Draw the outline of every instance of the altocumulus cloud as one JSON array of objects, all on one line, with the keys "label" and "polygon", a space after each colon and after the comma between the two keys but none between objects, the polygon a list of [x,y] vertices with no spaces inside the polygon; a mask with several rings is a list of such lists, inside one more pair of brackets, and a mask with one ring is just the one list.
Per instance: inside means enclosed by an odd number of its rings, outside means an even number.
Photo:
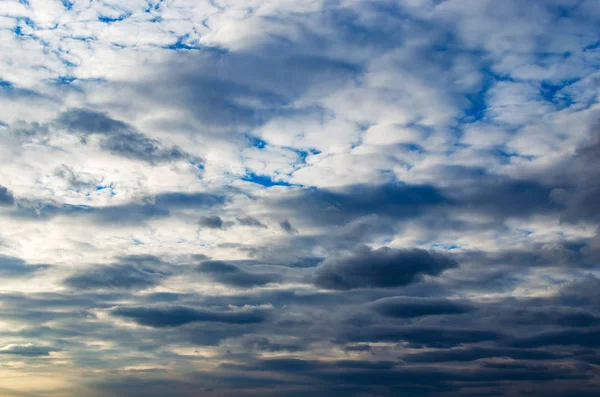
[{"label": "altocumulus cloud", "polygon": [[153,327],[175,327],[196,322],[218,322],[232,324],[251,324],[264,322],[268,317],[268,312],[264,310],[251,308],[251,309],[221,311],[207,310],[202,310],[179,306],[166,306],[162,307],[118,307],[112,311],[112,315],[130,319],[138,324]]},{"label": "altocumulus cloud", "polygon": [[600,279],[600,118],[598,93],[600,4],[597,0],[476,0],[283,1],[279,0],[60,1],[2,0],[0,4],[0,340],[2,394],[33,396],[258,396],[508,396],[555,397],[600,395]]},{"label": "altocumulus cloud", "polygon": [[387,288],[401,286],[419,281],[423,275],[437,276],[446,270],[457,267],[458,263],[452,258],[442,254],[419,249],[394,249],[385,247],[375,250],[364,248],[343,258],[331,258],[323,262],[316,271],[315,284],[319,287],[342,290],[358,288]]}]

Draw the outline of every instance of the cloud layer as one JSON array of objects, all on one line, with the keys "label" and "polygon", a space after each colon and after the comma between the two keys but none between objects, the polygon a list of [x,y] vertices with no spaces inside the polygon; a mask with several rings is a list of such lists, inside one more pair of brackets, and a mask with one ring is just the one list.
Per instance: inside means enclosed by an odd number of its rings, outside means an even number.
[{"label": "cloud layer", "polygon": [[597,396],[600,328],[600,107],[597,94],[600,77],[600,7],[595,0],[494,1],[490,0],[336,0],[202,0],[5,0],[0,3],[0,222],[0,394],[10,396],[320,396]]}]

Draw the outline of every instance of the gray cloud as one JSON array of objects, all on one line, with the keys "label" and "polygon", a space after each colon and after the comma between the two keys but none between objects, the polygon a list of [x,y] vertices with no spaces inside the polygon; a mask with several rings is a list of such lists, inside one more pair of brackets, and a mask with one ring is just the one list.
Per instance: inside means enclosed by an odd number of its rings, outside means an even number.
[{"label": "gray cloud", "polygon": [[433,347],[444,348],[458,346],[458,345],[500,340],[506,337],[501,333],[487,330],[469,329],[459,329],[447,327],[404,327],[382,326],[371,326],[373,327],[353,328],[349,328],[342,331],[340,339],[349,342],[408,342],[412,348]]},{"label": "gray cloud", "polygon": [[239,218],[237,218],[238,223],[243,226],[253,227],[262,228],[267,228],[267,226],[265,225],[257,219],[253,217],[249,216],[245,217]]},{"label": "gray cloud", "polygon": [[170,274],[166,271],[147,266],[143,266],[132,264],[120,264],[116,265],[98,265],[75,274],[64,280],[65,285],[73,288],[85,290],[92,289],[143,289],[158,285],[163,280]]},{"label": "gray cloud", "polygon": [[[0,21],[3,36],[0,72],[0,178],[9,188],[0,187],[0,249],[26,258],[0,257],[1,358],[32,365],[15,379],[7,366],[0,395],[183,396],[498,396],[562,397],[598,396],[600,282],[596,276],[600,258],[599,210],[598,35],[600,9],[595,0],[508,1],[310,1],[214,2],[167,1],[55,2],[56,7],[27,0],[10,2]],[[74,380],[61,370],[66,363],[88,375]]]},{"label": "gray cloud", "polygon": [[209,275],[213,280],[224,284],[239,287],[247,287],[262,286],[270,283],[274,283],[282,280],[282,278],[279,274],[273,273],[250,272],[242,269],[238,266],[228,262],[212,260],[202,262],[196,269],[198,272]]},{"label": "gray cloud", "polygon": [[12,344],[0,348],[0,355],[11,355],[28,357],[32,357],[49,356],[51,352],[58,350],[43,346],[38,346],[31,344]]},{"label": "gray cloud", "polygon": [[113,154],[132,159],[144,161],[152,164],[187,159],[192,159],[199,163],[202,162],[196,157],[192,156],[176,146],[166,147],[157,140],[149,138],[143,134],[136,131],[135,128],[122,121],[112,119],[107,113],[78,108],[72,108],[59,115],[55,122],[58,126],[66,129],[72,133],[97,134],[104,137],[100,144],[101,148]]},{"label": "gray cloud", "polygon": [[449,300],[437,299],[410,298],[404,297],[390,297],[378,300],[369,305],[370,308],[383,316],[401,318],[409,318],[436,315],[452,315],[468,313],[475,308],[463,302],[457,302]]},{"label": "gray cloud", "polygon": [[458,263],[453,259],[442,254],[416,249],[399,250],[385,247],[375,250],[367,248],[363,248],[348,257],[327,259],[316,269],[315,284],[323,288],[343,290],[358,288],[386,288],[406,285],[418,281],[422,275],[428,275],[437,276],[446,270],[457,267]]},{"label": "gray cloud", "polygon": [[0,186],[0,206],[9,206],[14,204],[15,200],[13,194],[5,187],[1,185]]},{"label": "gray cloud", "polygon": [[49,267],[46,265],[32,265],[28,264],[23,260],[19,258],[4,255],[0,255],[0,276],[5,278],[22,277],[29,276],[33,273],[38,271]]},{"label": "gray cloud", "polygon": [[164,306],[162,307],[117,307],[111,311],[112,315],[129,319],[140,325],[159,328],[164,327],[176,327],[195,322],[217,322],[231,324],[250,324],[261,323],[267,320],[268,316],[268,312],[258,309],[231,311],[217,311],[201,309],[196,309],[180,306]]},{"label": "gray cloud", "polygon": [[199,221],[200,226],[212,229],[225,229],[231,227],[234,223],[229,221],[224,221],[218,216],[202,216]]}]

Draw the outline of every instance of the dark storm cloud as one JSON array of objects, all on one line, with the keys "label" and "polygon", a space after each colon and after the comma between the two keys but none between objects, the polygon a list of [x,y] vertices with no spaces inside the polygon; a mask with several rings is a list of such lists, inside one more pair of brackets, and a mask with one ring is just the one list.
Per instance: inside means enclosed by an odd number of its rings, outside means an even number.
[{"label": "dark storm cloud", "polygon": [[252,324],[261,323],[267,320],[270,314],[267,311],[259,309],[254,309],[234,311],[217,311],[179,306],[164,306],[160,307],[117,307],[111,311],[112,315],[129,319],[140,325],[158,328],[165,327],[176,327],[195,322],[217,322],[231,324]]},{"label": "dark storm cloud", "polygon": [[354,342],[407,342],[410,346],[415,348],[430,347],[444,348],[458,346],[458,345],[500,340],[506,337],[502,333],[488,330],[468,329],[462,329],[447,327],[393,326],[375,325],[377,326],[359,327],[349,327],[341,331],[339,337],[339,341]]},{"label": "dark storm cloud", "polygon": [[279,274],[271,273],[250,272],[242,269],[238,266],[228,262],[211,260],[202,262],[196,269],[199,272],[207,275],[217,282],[236,287],[247,287],[262,286],[271,283],[277,282],[282,280],[282,278]]},{"label": "dark storm cloud", "polygon": [[376,312],[384,316],[399,318],[410,318],[437,315],[451,315],[467,313],[475,309],[474,307],[463,302],[459,302],[450,300],[423,298],[395,297],[390,297],[381,299],[369,304],[369,307]]},{"label": "dark storm cloud", "polygon": [[0,186],[0,206],[10,206],[14,204],[15,200],[13,194],[5,187],[1,185]]},{"label": "dark storm cloud", "polygon": [[423,275],[438,276],[446,270],[457,267],[458,263],[453,259],[443,254],[419,249],[393,249],[386,247],[374,250],[365,247],[348,256],[339,258],[330,258],[324,261],[317,269],[315,279],[315,285],[322,288],[341,290],[345,290],[357,288],[388,288],[406,285],[419,281]]},{"label": "dark storm cloud", "polygon": [[48,268],[48,265],[29,265],[23,260],[19,258],[4,255],[0,255],[0,277],[11,278],[30,276],[35,272],[42,269]]}]

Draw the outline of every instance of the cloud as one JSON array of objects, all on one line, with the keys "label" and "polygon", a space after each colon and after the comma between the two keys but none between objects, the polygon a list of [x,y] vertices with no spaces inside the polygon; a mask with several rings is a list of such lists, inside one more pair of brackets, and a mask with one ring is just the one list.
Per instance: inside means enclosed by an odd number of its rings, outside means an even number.
[{"label": "cloud", "polygon": [[600,331],[594,330],[567,330],[561,331],[544,333],[528,338],[518,339],[511,343],[513,347],[531,348],[551,346],[578,346],[596,348],[600,347],[599,335],[600,337]]},{"label": "cloud", "polygon": [[106,113],[94,111],[86,109],[76,108],[72,108],[60,114],[56,121],[60,126],[65,128],[72,132],[78,132],[88,134],[99,134],[106,135],[117,134],[121,132],[129,130],[131,127],[124,122],[112,119]]},{"label": "cloud", "polygon": [[409,354],[402,357],[404,361],[412,363],[433,363],[456,362],[468,362],[495,357],[502,358],[506,357],[515,360],[552,360],[564,358],[564,356],[556,353],[541,350],[519,349],[495,348],[468,347],[466,348],[436,351]]},{"label": "cloud", "polygon": [[297,233],[297,231],[291,224],[289,220],[284,220],[283,222],[282,220],[279,224],[282,229],[289,234],[293,234]]},{"label": "cloud", "polygon": [[119,264],[115,265],[98,265],[79,272],[69,277],[64,280],[65,285],[72,288],[83,290],[106,289],[146,289],[160,284],[165,278],[169,276],[169,272],[148,266],[133,264]]},{"label": "cloud", "polygon": [[28,357],[38,357],[49,356],[51,352],[58,350],[43,346],[37,346],[33,344],[29,343],[27,344],[11,344],[0,348],[0,355],[10,355]]},{"label": "cloud", "polygon": [[355,218],[375,214],[397,218],[409,218],[417,216],[425,209],[445,204],[449,202],[436,187],[430,186],[395,184],[387,184],[376,186],[351,186],[338,191],[323,189],[299,191],[287,196],[282,197],[276,201],[276,205],[300,214],[317,223],[332,225],[346,223]]},{"label": "cloud", "polygon": [[248,309],[233,311],[219,311],[195,309],[182,306],[166,306],[162,307],[117,307],[110,312],[114,316],[125,318],[131,320],[140,325],[157,328],[168,327],[178,327],[186,324],[198,322],[215,322],[240,325],[261,323],[266,321],[268,317],[268,312],[260,309]]},{"label": "cloud", "polygon": [[275,283],[281,281],[282,277],[278,274],[274,273],[270,273],[250,272],[242,269],[234,264],[222,261],[211,260],[202,262],[196,269],[200,273],[209,275],[211,279],[217,282],[236,287],[245,288],[259,286],[263,286],[270,283]]},{"label": "cloud", "polygon": [[233,222],[226,222],[222,220],[219,216],[204,216],[200,218],[199,224],[204,227],[212,229],[224,229],[229,227],[233,225]]},{"label": "cloud", "polygon": [[385,247],[374,250],[363,248],[346,257],[326,259],[317,269],[314,284],[322,288],[341,290],[360,288],[387,288],[406,285],[419,281],[423,275],[439,276],[443,271],[459,266],[455,260],[442,254],[419,249],[406,249],[402,250]]},{"label": "cloud", "polygon": [[266,230],[267,226],[265,225],[257,219],[253,217],[249,216],[245,217],[236,219],[240,225],[250,227],[265,228]]},{"label": "cloud", "polygon": [[376,312],[384,316],[399,318],[410,318],[435,315],[454,315],[467,313],[475,309],[473,307],[462,302],[455,302],[450,300],[436,299],[424,299],[401,297],[391,297],[378,300],[370,304],[369,307]]},{"label": "cloud", "polygon": [[501,340],[505,337],[502,333],[487,330],[467,329],[456,329],[448,327],[442,327],[436,328],[415,326],[413,327],[401,327],[383,326],[377,326],[358,328],[349,328],[342,331],[340,336],[341,340],[349,342],[407,342],[410,347],[416,348],[431,347],[444,348],[457,346],[459,345]]},{"label": "cloud", "polygon": [[14,278],[30,276],[31,275],[39,270],[48,268],[48,265],[29,265],[23,260],[19,258],[4,255],[0,255],[0,276],[7,278]]},{"label": "cloud", "polygon": [[59,129],[64,129],[73,134],[83,134],[82,138],[86,143],[88,135],[99,135],[103,137],[100,143],[100,148],[112,154],[131,159],[144,161],[153,165],[161,163],[182,160],[192,160],[200,165],[200,159],[185,152],[177,146],[167,147],[157,140],[150,138],[139,132],[132,126],[122,121],[113,119],[104,112],[99,112],[87,109],[72,108],[58,115],[55,123]]},{"label": "cloud", "polygon": [[[599,140],[598,106],[600,5],[595,0],[505,1],[412,0],[348,1],[269,0],[225,1],[72,1],[4,0],[0,20],[0,207],[0,319],[0,355],[13,365],[3,366],[1,394],[14,395],[157,396],[398,396],[598,396],[598,331],[600,324]],[[61,368],[65,362],[92,376],[73,380]],[[36,365],[15,375],[21,360]]]},{"label": "cloud", "polygon": [[14,204],[15,200],[13,194],[5,187],[1,185],[0,186],[0,206],[9,206]]}]

